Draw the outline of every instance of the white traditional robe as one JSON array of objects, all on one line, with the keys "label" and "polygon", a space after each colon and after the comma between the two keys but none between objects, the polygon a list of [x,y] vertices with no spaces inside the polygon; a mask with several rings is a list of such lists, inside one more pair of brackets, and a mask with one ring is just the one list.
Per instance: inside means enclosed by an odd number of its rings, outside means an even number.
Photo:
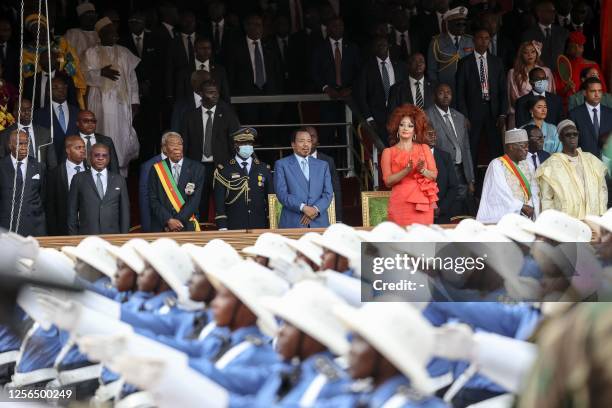
[{"label": "white traditional robe", "polygon": [[[127,170],[129,161],[138,157],[139,145],[136,132],[132,125],[132,104],[139,104],[139,94],[138,83],[135,68],[141,60],[124,47],[117,45],[111,47],[105,46],[98,46],[88,49],[85,54],[84,65],[85,76],[89,87],[87,102],[88,109],[94,113],[98,121],[96,131],[112,138],[117,152],[121,174],[127,177]],[[101,69],[108,65],[120,72],[119,80],[115,81],[101,76]]]},{"label": "white traditional robe", "polygon": [[534,216],[538,215],[540,211],[539,190],[534,174],[530,169],[526,160],[519,162],[518,166],[530,184],[531,192],[531,199],[527,200],[520,185],[519,181],[514,174],[509,171],[503,164],[500,158],[493,159],[488,167],[485,175],[481,199],[476,219],[481,222],[486,223],[497,223],[505,214],[512,213],[520,214],[524,204],[534,207]]},{"label": "white traditional robe", "polygon": [[79,28],[74,28],[66,31],[64,37],[68,42],[75,50],[80,60],[83,61],[85,56],[85,52],[90,48],[96,46],[100,44],[100,40],[98,35],[96,31],[86,31]]}]

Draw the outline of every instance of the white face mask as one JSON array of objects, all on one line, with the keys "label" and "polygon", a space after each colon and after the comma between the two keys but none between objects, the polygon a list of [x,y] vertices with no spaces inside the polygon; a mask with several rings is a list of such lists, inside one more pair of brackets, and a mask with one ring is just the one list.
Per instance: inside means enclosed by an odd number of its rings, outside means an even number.
[{"label": "white face mask", "polygon": [[239,146],[238,155],[244,159],[248,159],[253,154],[254,150],[253,146],[251,145],[241,145],[243,146]]}]

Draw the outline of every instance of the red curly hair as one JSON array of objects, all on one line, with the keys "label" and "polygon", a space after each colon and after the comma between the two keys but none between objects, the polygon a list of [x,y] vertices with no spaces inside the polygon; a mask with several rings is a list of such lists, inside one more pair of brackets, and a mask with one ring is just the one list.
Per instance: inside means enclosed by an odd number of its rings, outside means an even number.
[{"label": "red curly hair", "polygon": [[428,119],[423,110],[412,104],[404,104],[394,109],[389,118],[387,124],[387,130],[389,134],[389,145],[392,146],[399,142],[398,130],[401,122],[404,117],[409,117],[414,125],[415,127],[415,143],[426,143],[426,132],[428,123]]}]

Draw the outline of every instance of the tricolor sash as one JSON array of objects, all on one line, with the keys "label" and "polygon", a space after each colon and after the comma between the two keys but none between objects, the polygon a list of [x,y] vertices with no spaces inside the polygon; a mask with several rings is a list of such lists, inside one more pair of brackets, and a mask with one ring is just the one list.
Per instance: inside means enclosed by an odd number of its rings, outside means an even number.
[{"label": "tricolor sash", "polygon": [[[185,202],[179,189],[165,160],[163,160],[153,165],[164,190],[175,211],[178,213],[182,208]],[[193,223],[196,231],[200,231],[199,222],[193,213],[189,219],[189,221]]]},{"label": "tricolor sash", "polygon": [[503,165],[516,177],[523,192],[528,202],[530,200],[532,195],[529,182],[520,169],[507,155],[500,157],[500,159]]}]

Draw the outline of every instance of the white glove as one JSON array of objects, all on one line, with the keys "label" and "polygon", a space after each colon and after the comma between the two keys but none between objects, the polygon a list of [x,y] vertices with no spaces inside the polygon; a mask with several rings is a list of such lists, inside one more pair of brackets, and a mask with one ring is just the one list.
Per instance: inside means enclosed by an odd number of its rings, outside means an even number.
[{"label": "white glove", "polygon": [[323,277],[325,286],[326,286],[342,298],[350,305],[356,307],[362,307],[361,296],[361,280],[344,275],[335,271],[327,270],[316,274]]},{"label": "white glove", "polygon": [[98,361],[110,365],[113,361],[124,353],[128,340],[126,335],[87,335],[76,339],[80,351],[88,356],[91,361]]},{"label": "white glove", "polygon": [[474,338],[474,334],[470,327],[464,324],[447,324],[435,329],[435,342],[434,354],[439,357],[451,360],[459,360],[473,362],[476,346]]},{"label": "white glove", "polygon": [[112,370],[120,374],[126,382],[131,384],[141,389],[150,389],[154,387],[157,381],[161,378],[163,371],[166,367],[166,363],[163,359],[152,357],[137,357],[126,354],[122,354],[114,359],[113,363],[109,365]]},{"label": "white glove", "polygon": [[17,299],[17,304],[35,321],[45,330],[49,330],[51,326],[51,322],[47,320],[47,317],[44,310],[38,302],[38,294],[32,286],[25,286],[20,292]]},{"label": "white glove", "polygon": [[83,292],[63,292],[63,295],[68,299],[77,302],[86,307],[114,319],[119,320],[120,318],[120,303],[96,293],[87,290]]},{"label": "white glove", "polygon": [[12,255],[18,258],[24,258],[33,260],[37,257],[39,250],[39,243],[33,236],[24,237],[15,233],[5,233],[0,236],[0,240],[2,243],[3,250],[10,250]]},{"label": "white glove", "polygon": [[38,297],[38,302],[43,311],[43,316],[44,320],[51,322],[61,329],[71,332],[73,332],[78,325],[81,314],[82,307],[77,303],[70,301],[61,300],[51,296],[40,294]]},{"label": "white glove", "polygon": [[307,279],[311,279],[315,277],[315,275],[311,268],[304,262],[291,262],[291,263],[279,258],[271,258],[269,262],[268,267],[274,271],[279,276],[292,285],[300,281]]}]

